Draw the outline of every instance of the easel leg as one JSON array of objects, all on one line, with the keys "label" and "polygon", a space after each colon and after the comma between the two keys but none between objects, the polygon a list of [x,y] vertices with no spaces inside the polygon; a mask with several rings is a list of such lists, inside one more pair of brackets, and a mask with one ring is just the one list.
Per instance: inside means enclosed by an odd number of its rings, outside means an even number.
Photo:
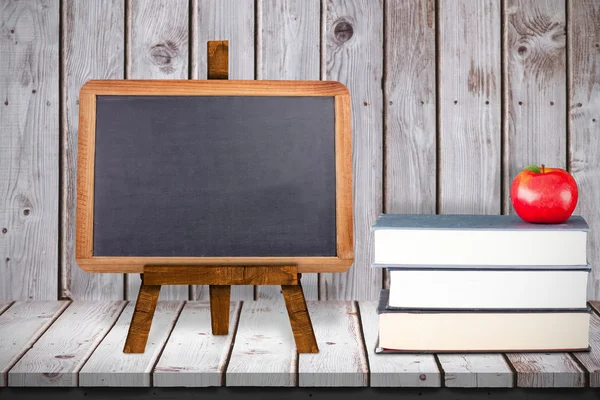
[{"label": "easel leg", "polygon": [[135,308],[130,325],[123,352],[126,353],[144,353],[148,337],[160,292],[161,285],[144,285],[143,280],[143,273],[142,275],[142,284],[139,291]]},{"label": "easel leg", "polygon": [[300,281],[298,281],[298,285],[282,285],[282,291],[289,317],[297,349],[299,353],[318,353],[319,351],[311,320],[307,308],[305,299]]},{"label": "easel leg", "polygon": [[210,285],[209,288],[212,331],[213,335],[227,335],[228,331],[230,306],[230,285]]}]

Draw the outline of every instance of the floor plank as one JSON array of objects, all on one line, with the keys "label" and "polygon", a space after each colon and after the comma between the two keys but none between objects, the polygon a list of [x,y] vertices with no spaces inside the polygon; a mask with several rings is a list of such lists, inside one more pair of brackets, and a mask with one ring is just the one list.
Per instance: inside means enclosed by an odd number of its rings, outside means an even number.
[{"label": "floor plank", "polygon": [[[16,302],[5,312],[0,317],[0,387],[7,386],[7,372],[31,347],[35,342],[52,323],[65,309],[70,303],[66,301],[36,301],[34,302]],[[0,313],[3,311],[3,307],[9,305],[10,303],[0,305]]]},{"label": "floor plank", "polygon": [[495,353],[488,354],[440,354],[437,356],[445,375],[445,386],[459,388],[488,388],[513,387],[513,373],[501,354]]},{"label": "floor plank", "polygon": [[600,316],[597,314],[600,313],[600,301],[591,301],[590,304],[594,312],[591,313],[590,318],[589,340],[591,349],[590,352],[573,352],[572,355],[586,368],[589,373],[589,387],[600,387]]},{"label": "floor plank", "polygon": [[311,301],[307,304],[319,348],[319,353],[313,354],[299,354],[299,386],[308,387],[345,387],[368,386],[368,363],[364,348],[356,303],[352,301],[331,301],[325,302]]},{"label": "floor plank", "polygon": [[121,301],[106,301],[102,302],[73,302],[8,373],[8,380],[9,386],[66,386],[73,387],[78,386],[77,374],[85,362],[90,356],[120,315],[127,302]]},{"label": "floor plank", "polygon": [[289,319],[284,301],[263,300],[244,302],[233,349],[226,373],[226,386],[296,386],[298,356]]},{"label": "floor plank", "polygon": [[441,375],[434,356],[430,354],[377,354],[373,351],[377,347],[379,321],[376,309],[377,305],[376,301],[359,302],[360,317],[366,346],[365,351],[368,357],[371,387],[441,387]]},{"label": "floor plank", "polygon": [[153,319],[145,351],[140,354],[132,354],[122,353],[135,306],[133,302],[128,304],[115,325],[96,349],[79,373],[79,386],[110,387],[151,387],[151,372],[164,346],[184,304],[184,301],[159,301]]},{"label": "floor plank", "polygon": [[509,353],[507,357],[517,372],[517,387],[553,388],[570,387],[584,387],[585,383],[585,373],[573,360],[568,353]]},{"label": "floor plank", "polygon": [[153,386],[160,387],[198,387],[221,386],[234,338],[242,305],[238,302],[232,302],[230,309],[229,331],[228,335],[212,335],[211,329],[210,306],[208,302],[187,302],[184,307],[153,373]]}]

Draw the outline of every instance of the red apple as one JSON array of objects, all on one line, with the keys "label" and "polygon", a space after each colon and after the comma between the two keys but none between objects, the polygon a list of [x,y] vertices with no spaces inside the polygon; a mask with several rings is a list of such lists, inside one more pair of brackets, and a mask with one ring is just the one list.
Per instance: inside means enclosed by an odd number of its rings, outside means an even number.
[{"label": "red apple", "polygon": [[541,168],[536,165],[531,165],[523,169],[514,179],[511,186],[510,195],[513,206],[518,216],[525,221],[533,223],[539,223],[558,224],[564,222],[572,215],[578,200],[578,189],[575,179],[566,170],[558,168],[547,168],[542,164]]}]

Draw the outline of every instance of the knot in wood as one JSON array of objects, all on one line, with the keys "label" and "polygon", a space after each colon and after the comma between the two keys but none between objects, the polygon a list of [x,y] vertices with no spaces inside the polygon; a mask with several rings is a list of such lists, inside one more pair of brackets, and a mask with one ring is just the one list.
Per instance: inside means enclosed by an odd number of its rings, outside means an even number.
[{"label": "knot in wood", "polygon": [[150,54],[152,62],[156,65],[163,67],[168,66],[172,64],[172,59],[177,56],[178,51],[177,47],[174,43],[170,42],[160,43],[153,46],[150,50]]},{"label": "knot in wood", "polygon": [[340,21],[335,25],[334,30],[334,35],[337,41],[341,43],[347,42],[353,35],[353,28],[351,24],[346,21]]}]

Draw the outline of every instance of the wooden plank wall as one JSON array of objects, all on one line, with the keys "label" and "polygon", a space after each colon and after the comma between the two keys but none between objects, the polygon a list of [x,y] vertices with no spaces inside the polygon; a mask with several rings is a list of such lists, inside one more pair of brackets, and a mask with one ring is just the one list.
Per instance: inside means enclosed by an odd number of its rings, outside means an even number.
[{"label": "wooden plank wall", "polygon": [[[600,193],[600,9],[596,0],[99,0],[0,0],[0,300],[57,299],[134,299],[139,283],[137,276],[85,274],[74,262],[74,231],[78,90],[86,80],[139,78],[202,79],[206,77],[206,40],[230,40],[230,79],[314,79],[339,80],[349,87],[352,97],[355,186],[356,263],[346,274],[307,274],[302,280],[309,300],[376,300],[380,288],[386,285],[382,271],[371,269],[372,241],[368,226],[380,212],[511,214],[509,184],[521,168],[530,162],[569,169],[579,183],[580,199],[575,213],[584,216],[591,225],[588,258],[593,267],[587,298],[600,299],[600,213],[595,206]],[[280,296],[278,288],[239,287],[232,292],[232,300],[247,300]],[[206,287],[177,287],[163,290],[162,299],[207,299]]]}]

